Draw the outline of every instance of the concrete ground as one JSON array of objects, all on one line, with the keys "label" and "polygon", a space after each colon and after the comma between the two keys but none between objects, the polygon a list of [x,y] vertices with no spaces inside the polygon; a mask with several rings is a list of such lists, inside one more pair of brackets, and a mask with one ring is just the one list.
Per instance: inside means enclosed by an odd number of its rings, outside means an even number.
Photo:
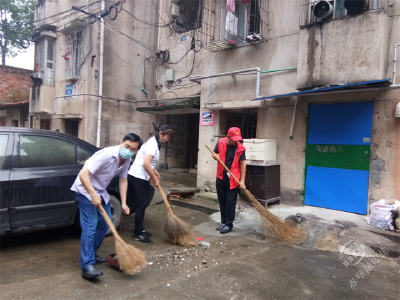
[{"label": "concrete ground", "polygon": [[[146,211],[145,229],[153,234],[153,242],[145,243],[134,240],[131,235],[133,229],[134,215],[123,218],[120,234],[124,240],[145,252],[149,265],[138,274],[128,275],[120,272],[107,264],[98,265],[105,274],[92,282],[81,278],[80,261],[80,236],[70,228],[2,238],[0,252],[0,279],[1,299],[218,299],[400,299],[400,284],[399,265],[394,258],[384,255],[369,256],[360,254],[347,268],[341,252],[324,251],[268,239],[250,228],[242,229],[235,227],[231,233],[223,235],[214,229],[219,224],[210,215],[197,210],[173,206],[173,210],[176,215],[193,226],[196,237],[203,237],[202,246],[198,242],[192,247],[173,246],[167,243],[164,236],[165,206],[161,202],[158,191],[152,204]],[[105,238],[99,252],[104,255],[114,253],[114,238],[110,236]],[[162,174],[164,191],[172,187],[191,185],[187,183],[180,185],[168,176],[182,176],[174,174],[168,175]]]}]

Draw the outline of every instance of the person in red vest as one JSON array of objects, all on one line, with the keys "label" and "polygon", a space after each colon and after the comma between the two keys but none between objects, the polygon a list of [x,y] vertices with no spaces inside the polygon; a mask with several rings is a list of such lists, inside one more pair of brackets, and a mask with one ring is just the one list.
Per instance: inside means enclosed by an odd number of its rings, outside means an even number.
[{"label": "person in red vest", "polygon": [[228,131],[227,137],[220,139],[214,149],[215,155],[212,156],[216,160],[220,159],[240,182],[240,185],[236,181],[225,169],[219,162],[217,168],[216,186],[221,216],[221,225],[216,228],[222,235],[232,231],[233,224],[235,217],[235,212],[238,192],[239,188],[245,189],[245,178],[246,168],[245,147],[238,141],[242,140],[240,128],[232,127]]}]

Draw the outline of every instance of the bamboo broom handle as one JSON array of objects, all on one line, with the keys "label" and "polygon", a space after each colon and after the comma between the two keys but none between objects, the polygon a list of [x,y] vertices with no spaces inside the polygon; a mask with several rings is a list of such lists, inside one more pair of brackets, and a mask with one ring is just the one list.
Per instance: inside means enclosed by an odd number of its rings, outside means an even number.
[{"label": "bamboo broom handle", "polygon": [[113,224],[111,220],[102,206],[103,205],[100,205],[99,210],[107,224],[111,230],[115,238],[121,241],[123,241],[122,239],[116,230],[114,225]]},{"label": "bamboo broom handle", "polygon": [[160,185],[159,184],[158,189],[164,201],[165,205],[167,209],[167,212],[172,214],[172,210],[168,201],[166,198],[166,197]]},{"label": "bamboo broom handle", "polygon": [[[226,166],[219,158],[218,160],[230,174],[236,181],[240,186],[240,182],[239,181]],[[214,151],[207,145],[205,145],[210,151],[213,155],[216,155]]]}]

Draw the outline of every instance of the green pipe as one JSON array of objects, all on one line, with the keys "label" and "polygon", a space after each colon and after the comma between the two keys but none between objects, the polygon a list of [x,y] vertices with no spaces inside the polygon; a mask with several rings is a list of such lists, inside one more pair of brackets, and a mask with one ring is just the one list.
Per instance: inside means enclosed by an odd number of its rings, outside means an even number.
[{"label": "green pipe", "polygon": [[262,73],[269,73],[283,71],[291,70],[295,70],[298,68],[290,68],[288,69],[283,69],[277,70],[265,71],[259,72]]}]

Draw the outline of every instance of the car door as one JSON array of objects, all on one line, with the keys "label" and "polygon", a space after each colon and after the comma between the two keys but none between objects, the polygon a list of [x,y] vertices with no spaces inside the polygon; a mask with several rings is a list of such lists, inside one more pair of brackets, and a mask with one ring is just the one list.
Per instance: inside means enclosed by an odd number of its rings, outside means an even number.
[{"label": "car door", "polygon": [[62,138],[58,136],[44,135],[29,133],[17,133],[15,137],[14,156],[12,168],[10,174],[10,227],[16,232],[21,231],[65,226],[73,224],[74,214],[77,208],[73,195],[70,189],[82,165],[76,164],[76,147],[74,141]]},{"label": "car door", "polygon": [[9,182],[12,154],[14,139],[14,134],[12,133],[0,132],[0,231],[2,236],[6,231],[10,229],[9,204]]}]

